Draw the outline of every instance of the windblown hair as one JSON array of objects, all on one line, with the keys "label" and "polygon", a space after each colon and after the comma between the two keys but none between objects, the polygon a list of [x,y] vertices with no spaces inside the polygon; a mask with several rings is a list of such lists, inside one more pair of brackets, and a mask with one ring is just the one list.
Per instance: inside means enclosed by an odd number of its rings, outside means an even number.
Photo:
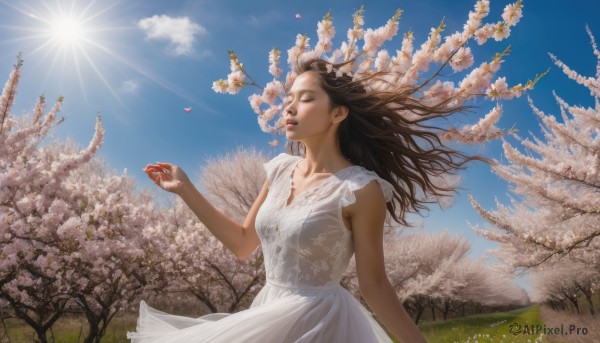
[{"label": "windblown hair", "polygon": [[[319,59],[313,59],[298,63],[298,72],[314,71],[319,75],[322,87],[329,95],[332,107],[343,105],[349,107],[349,115],[338,127],[337,137],[343,155],[352,163],[373,171],[392,184],[395,190],[393,200],[387,203],[387,210],[395,221],[404,226],[411,226],[405,218],[408,212],[418,213],[427,208],[427,204],[437,202],[430,200],[432,196],[447,196],[456,191],[454,187],[441,184],[435,180],[464,169],[464,165],[470,161],[477,160],[490,164],[490,160],[480,156],[468,156],[443,144],[439,135],[449,130],[442,128],[423,124],[423,122],[438,118],[444,118],[454,113],[466,110],[467,106],[452,106],[453,98],[433,104],[422,96],[422,89],[432,78],[414,87],[393,87],[394,83],[388,81],[393,75],[386,73],[374,73],[359,79],[337,71],[346,63],[335,64]],[[291,154],[300,155],[306,149],[300,141],[288,144],[288,149]],[[377,87],[385,84],[387,88]],[[411,114],[402,116],[402,112]]]}]

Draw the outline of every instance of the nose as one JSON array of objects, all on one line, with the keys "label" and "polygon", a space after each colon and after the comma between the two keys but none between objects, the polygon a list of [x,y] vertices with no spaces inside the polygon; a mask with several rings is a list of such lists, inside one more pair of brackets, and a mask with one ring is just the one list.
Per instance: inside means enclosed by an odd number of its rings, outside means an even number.
[{"label": "nose", "polygon": [[284,111],[286,114],[293,115],[295,111],[295,109],[293,105],[293,102],[289,102],[284,108]]}]

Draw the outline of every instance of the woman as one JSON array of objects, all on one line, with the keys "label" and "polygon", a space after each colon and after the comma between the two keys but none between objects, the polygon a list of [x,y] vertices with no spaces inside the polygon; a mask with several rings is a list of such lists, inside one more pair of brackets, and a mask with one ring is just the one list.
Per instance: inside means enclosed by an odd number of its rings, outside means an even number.
[{"label": "woman", "polygon": [[[418,193],[443,195],[453,190],[432,183],[433,178],[461,168],[463,164],[479,157],[468,157],[443,145],[431,127],[421,127],[418,122],[435,117],[443,117],[462,108],[449,108],[447,101],[429,107],[416,97],[419,87],[382,91],[374,85],[386,79],[384,74],[373,74],[361,80],[336,72],[343,64],[333,65],[317,58],[300,64],[300,72],[289,89],[285,108],[286,138],[293,143],[292,150],[303,151],[304,157],[282,153],[265,164],[267,179],[243,224],[233,221],[217,210],[198,192],[181,168],[168,163],[149,165],[144,169],[151,179],[162,188],[179,195],[213,234],[241,260],[247,258],[260,244],[264,254],[267,282],[248,309],[234,314],[214,314],[194,319],[169,315],[150,308],[142,302],[137,332],[127,335],[136,342],[391,342],[390,338],[362,305],[339,283],[354,253],[360,292],[378,319],[392,335],[402,342],[425,342],[424,338],[403,307],[387,277],[384,265],[383,234],[386,211],[398,223],[407,225],[405,213],[423,209],[425,201]],[[417,119],[409,120],[396,114],[399,108],[416,114]]]}]

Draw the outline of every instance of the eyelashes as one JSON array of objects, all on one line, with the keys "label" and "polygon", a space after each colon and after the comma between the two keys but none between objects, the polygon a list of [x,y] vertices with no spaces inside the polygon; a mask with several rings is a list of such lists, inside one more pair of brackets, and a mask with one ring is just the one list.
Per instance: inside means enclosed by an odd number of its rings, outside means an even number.
[{"label": "eyelashes", "polygon": [[[284,102],[283,105],[284,108],[288,106],[292,103],[292,101],[288,100]],[[305,100],[300,100],[300,102],[307,103],[311,102],[315,99],[303,99]]]}]

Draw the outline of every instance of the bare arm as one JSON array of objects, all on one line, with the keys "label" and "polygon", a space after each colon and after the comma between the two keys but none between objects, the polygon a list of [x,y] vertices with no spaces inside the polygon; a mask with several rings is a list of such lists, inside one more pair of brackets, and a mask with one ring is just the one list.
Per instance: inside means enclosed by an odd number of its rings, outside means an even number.
[{"label": "bare arm", "polygon": [[241,224],[229,218],[213,206],[197,189],[190,181],[181,168],[167,163],[159,163],[156,165],[149,165],[144,169],[151,179],[162,188],[168,191],[178,194],[187,205],[216,238],[220,240],[228,249],[234,253],[239,260],[243,260],[250,256],[259,244],[259,239],[256,233],[255,226],[256,215],[260,207],[266,198],[268,191],[268,181],[265,182],[258,196],[250,210],[243,224]]},{"label": "bare arm", "polygon": [[348,207],[351,221],[355,251],[355,258],[360,290],[362,295],[370,307],[388,330],[398,339],[402,342],[427,342],[416,325],[405,310],[396,293],[389,281],[385,270],[383,248],[383,229],[386,213],[386,206],[382,191],[375,180],[355,193],[356,197],[356,202]]}]

